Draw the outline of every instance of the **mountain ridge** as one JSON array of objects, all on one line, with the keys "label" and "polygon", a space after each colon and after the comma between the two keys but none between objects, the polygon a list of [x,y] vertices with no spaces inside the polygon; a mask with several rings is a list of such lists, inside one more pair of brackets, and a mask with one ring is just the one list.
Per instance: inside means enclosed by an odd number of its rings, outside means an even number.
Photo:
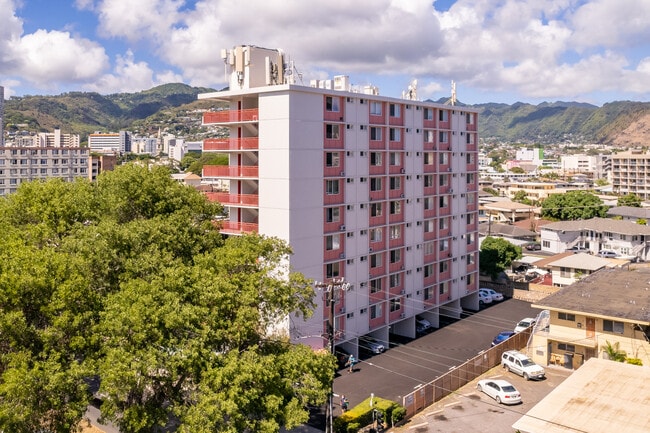
[{"label": "mountain ridge", "polygon": [[[95,92],[70,92],[52,96],[31,95],[20,97],[13,97],[5,102],[5,122],[9,131],[29,130],[35,132],[50,132],[57,126],[65,133],[79,133],[83,141],[88,134],[97,131],[105,132],[123,129],[134,130],[144,134],[167,128],[179,133],[194,130],[200,126],[200,115],[195,114],[201,110],[224,106],[219,102],[196,99],[199,93],[212,92],[216,89],[190,86],[182,83],[172,83],[133,93],[119,93],[103,95]],[[457,106],[469,106],[479,111],[479,137],[486,142],[501,142],[535,144],[548,144],[565,142],[606,144],[626,147],[647,145],[650,141],[650,103],[631,101],[613,101],[600,107],[586,103],[567,101],[541,102],[537,105],[521,102],[510,104],[489,102],[471,105],[458,102]],[[447,103],[447,99],[441,98],[437,103]]]}]

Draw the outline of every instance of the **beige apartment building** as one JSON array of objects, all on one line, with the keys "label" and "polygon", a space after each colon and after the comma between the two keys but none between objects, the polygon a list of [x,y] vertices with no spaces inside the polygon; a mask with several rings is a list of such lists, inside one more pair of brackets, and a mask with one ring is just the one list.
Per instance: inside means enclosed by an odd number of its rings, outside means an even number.
[{"label": "beige apartment building", "polygon": [[611,164],[610,179],[614,193],[622,195],[633,193],[645,200],[650,199],[650,154],[639,151],[631,151],[611,155]]}]

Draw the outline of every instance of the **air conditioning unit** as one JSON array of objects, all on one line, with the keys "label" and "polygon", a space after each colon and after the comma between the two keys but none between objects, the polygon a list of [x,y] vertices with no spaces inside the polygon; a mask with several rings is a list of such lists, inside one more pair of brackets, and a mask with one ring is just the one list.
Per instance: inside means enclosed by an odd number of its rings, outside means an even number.
[{"label": "air conditioning unit", "polygon": [[340,225],[340,230],[342,231],[346,229],[346,226],[344,225]]},{"label": "air conditioning unit", "polygon": [[340,314],[344,314],[346,311],[345,307],[344,307],[340,309]]},{"label": "air conditioning unit", "polygon": [[449,172],[453,171],[452,170],[452,168],[450,167],[446,170]]},{"label": "air conditioning unit", "polygon": [[449,193],[453,193],[454,192],[453,188],[450,188],[449,191]]},{"label": "air conditioning unit", "polygon": [[403,288],[400,292],[400,294],[404,295],[406,292],[405,288],[404,290]]},{"label": "air conditioning unit", "polygon": [[400,193],[400,198],[404,198],[405,196],[405,195],[403,192],[401,195]]},{"label": "air conditioning unit", "polygon": [[403,167],[400,171],[400,173],[404,174],[405,173],[405,169]]},{"label": "air conditioning unit", "polygon": [[400,319],[404,319],[406,316],[406,314],[405,313],[401,313],[400,315]]},{"label": "air conditioning unit", "polygon": [[345,172],[343,171],[341,171],[340,174],[341,177],[345,176]]},{"label": "air conditioning unit", "polygon": [[345,259],[345,253],[341,253],[339,257],[341,258],[339,259]]},{"label": "air conditioning unit", "polygon": [[369,252],[373,252],[373,248],[371,246],[369,249]]},{"label": "air conditioning unit", "polygon": [[452,239],[455,241],[456,239],[457,241],[457,237],[455,235]]}]

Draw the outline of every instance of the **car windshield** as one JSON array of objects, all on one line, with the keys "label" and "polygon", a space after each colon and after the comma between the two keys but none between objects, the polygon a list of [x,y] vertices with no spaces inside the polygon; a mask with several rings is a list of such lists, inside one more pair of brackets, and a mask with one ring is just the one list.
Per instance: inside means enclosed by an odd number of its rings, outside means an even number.
[{"label": "car windshield", "polygon": [[511,385],[506,385],[508,386],[503,386],[502,389],[505,392],[516,392],[516,389]]},{"label": "car windshield", "polygon": [[536,364],[529,359],[524,359],[520,361],[524,367],[536,365]]}]

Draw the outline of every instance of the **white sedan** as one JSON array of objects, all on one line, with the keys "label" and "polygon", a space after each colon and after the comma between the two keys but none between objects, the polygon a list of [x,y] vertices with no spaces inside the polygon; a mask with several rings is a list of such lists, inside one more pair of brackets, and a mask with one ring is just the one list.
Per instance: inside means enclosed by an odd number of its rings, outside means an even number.
[{"label": "white sedan", "polygon": [[521,402],[521,395],[514,386],[505,380],[489,379],[483,379],[478,382],[477,386],[477,390],[482,392],[494,399],[498,404],[516,404]]},{"label": "white sedan", "polygon": [[479,291],[482,291],[491,296],[493,301],[497,301],[497,302],[505,300],[504,299],[504,295],[492,289],[488,288],[480,288]]}]

